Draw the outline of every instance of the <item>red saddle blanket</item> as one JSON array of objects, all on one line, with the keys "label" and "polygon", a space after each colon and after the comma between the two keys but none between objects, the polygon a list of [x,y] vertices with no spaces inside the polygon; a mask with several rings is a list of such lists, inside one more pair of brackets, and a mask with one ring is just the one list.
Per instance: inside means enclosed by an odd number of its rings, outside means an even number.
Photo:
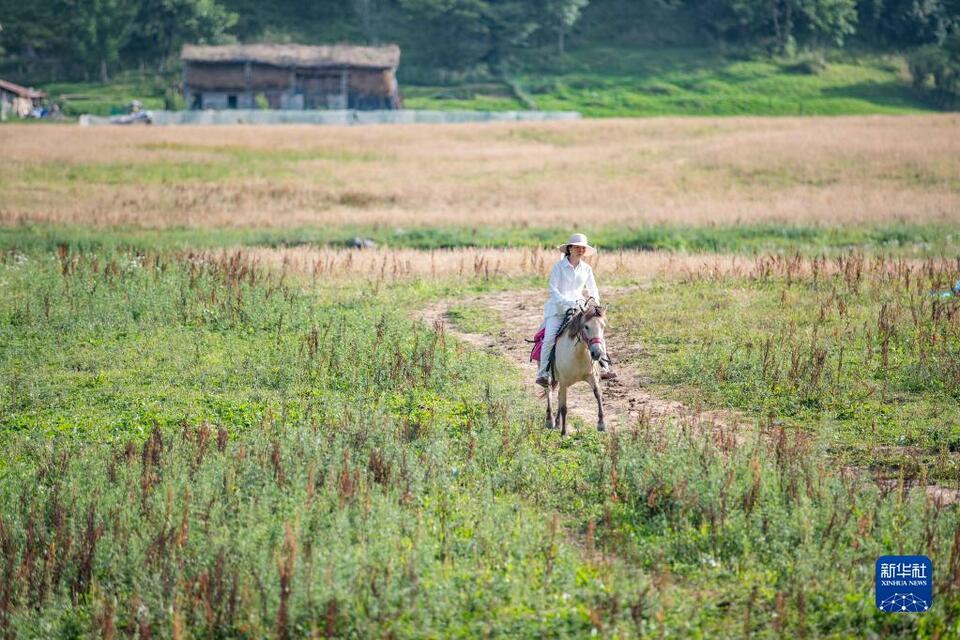
[{"label": "red saddle blanket", "polygon": [[531,352],[530,361],[534,361],[539,362],[541,358],[541,354],[545,332],[545,328],[541,328],[533,338],[534,345]]}]

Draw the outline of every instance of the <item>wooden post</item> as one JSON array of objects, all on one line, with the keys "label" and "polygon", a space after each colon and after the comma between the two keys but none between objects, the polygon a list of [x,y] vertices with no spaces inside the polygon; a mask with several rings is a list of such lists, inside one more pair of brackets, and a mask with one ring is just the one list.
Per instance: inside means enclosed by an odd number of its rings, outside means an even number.
[{"label": "wooden post", "polygon": [[[244,91],[246,95],[246,101],[250,101],[244,106],[247,108],[251,108],[256,104],[251,92],[252,66],[250,60],[244,62]],[[244,108],[239,103],[237,107]],[[238,103],[242,101],[238,101]]]},{"label": "wooden post", "polygon": [[296,92],[296,69],[291,67],[289,74],[289,87],[287,92],[286,103],[287,104],[281,108],[292,110],[292,102]]},{"label": "wooden post", "polygon": [[182,68],[182,83],[184,99],[186,104],[186,109],[190,111],[193,107],[193,101],[192,92],[190,88],[188,72],[191,64],[189,61],[185,61]]}]

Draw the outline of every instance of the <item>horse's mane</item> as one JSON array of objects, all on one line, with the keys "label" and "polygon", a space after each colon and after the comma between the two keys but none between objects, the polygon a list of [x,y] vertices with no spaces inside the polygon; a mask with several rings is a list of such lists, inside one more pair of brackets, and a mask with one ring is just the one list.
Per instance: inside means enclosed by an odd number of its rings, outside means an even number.
[{"label": "horse's mane", "polygon": [[567,335],[572,338],[579,339],[584,325],[595,317],[604,318],[604,313],[603,308],[591,299],[583,309],[575,313],[568,324],[566,330]]}]

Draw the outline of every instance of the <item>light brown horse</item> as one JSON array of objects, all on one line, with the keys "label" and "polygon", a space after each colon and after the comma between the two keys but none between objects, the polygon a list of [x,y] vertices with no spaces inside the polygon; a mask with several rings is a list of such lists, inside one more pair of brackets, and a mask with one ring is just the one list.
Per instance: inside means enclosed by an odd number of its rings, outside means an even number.
[{"label": "light brown horse", "polygon": [[[604,331],[606,324],[604,309],[590,298],[570,320],[558,336],[554,347],[552,369],[553,381],[550,389],[546,391],[547,401],[546,423],[548,428],[559,427],[563,437],[567,432],[566,424],[567,410],[567,388],[578,382],[587,382],[591,387],[597,402],[598,412],[597,430],[601,432],[605,431],[603,404],[597,369],[597,362],[606,357],[604,337]],[[555,419],[552,410],[551,395],[554,388],[558,388],[558,409]]]}]

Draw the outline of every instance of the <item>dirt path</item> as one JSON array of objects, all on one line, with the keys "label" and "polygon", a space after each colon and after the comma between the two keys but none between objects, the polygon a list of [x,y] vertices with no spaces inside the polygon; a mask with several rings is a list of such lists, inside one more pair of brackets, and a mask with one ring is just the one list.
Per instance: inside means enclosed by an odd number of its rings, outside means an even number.
[{"label": "dirt path", "polygon": [[[535,385],[536,363],[528,361],[531,345],[525,341],[536,332],[543,318],[543,291],[506,291],[498,293],[437,302],[423,311],[422,318],[429,326],[441,321],[449,334],[482,350],[506,357],[522,370],[523,383],[528,392],[539,396],[543,389]],[[615,430],[639,424],[661,424],[672,418],[700,426],[708,426],[717,438],[738,440],[753,429],[753,424],[728,412],[697,412],[679,402],[665,399],[652,394],[643,388],[649,381],[642,378],[629,364],[641,355],[639,345],[627,343],[622,334],[613,331],[607,338],[608,348],[614,361],[619,378],[602,382],[606,425],[608,430]],[[451,322],[447,314],[452,305],[476,302],[496,313],[506,327],[495,336],[464,332]],[[596,403],[589,386],[583,383],[572,386],[568,393],[568,414],[582,421],[582,426],[593,428],[597,420]],[[616,296],[630,289],[612,290],[605,292],[607,296]],[[575,419],[572,425],[575,430],[578,426]]]},{"label": "dirt path", "polygon": [[[447,333],[479,349],[508,359],[521,369],[524,387],[530,394],[539,396],[543,390],[534,383],[536,364],[528,361],[531,345],[524,340],[534,335],[542,320],[543,291],[506,291],[451,300],[441,300],[423,309],[420,317],[429,327],[442,322]],[[643,356],[641,346],[627,342],[622,334],[613,331],[606,340],[618,374],[618,379],[603,382],[605,421],[608,432],[637,425],[665,426],[670,421],[699,430],[708,430],[718,446],[726,450],[746,444],[756,433],[756,421],[731,411],[698,411],[679,402],[666,399],[648,392],[644,387],[650,381],[641,377],[630,364]],[[477,303],[497,314],[504,327],[494,336],[463,331],[450,321],[448,313],[453,305]],[[568,395],[568,410],[573,419],[567,428],[594,428],[597,416],[595,399],[588,385],[579,384],[570,388]],[[946,504],[960,503],[960,490],[933,484],[925,487],[928,498]],[[608,290],[605,295],[615,297],[632,289]],[[867,482],[872,476],[867,469],[858,469],[859,474]]]}]

